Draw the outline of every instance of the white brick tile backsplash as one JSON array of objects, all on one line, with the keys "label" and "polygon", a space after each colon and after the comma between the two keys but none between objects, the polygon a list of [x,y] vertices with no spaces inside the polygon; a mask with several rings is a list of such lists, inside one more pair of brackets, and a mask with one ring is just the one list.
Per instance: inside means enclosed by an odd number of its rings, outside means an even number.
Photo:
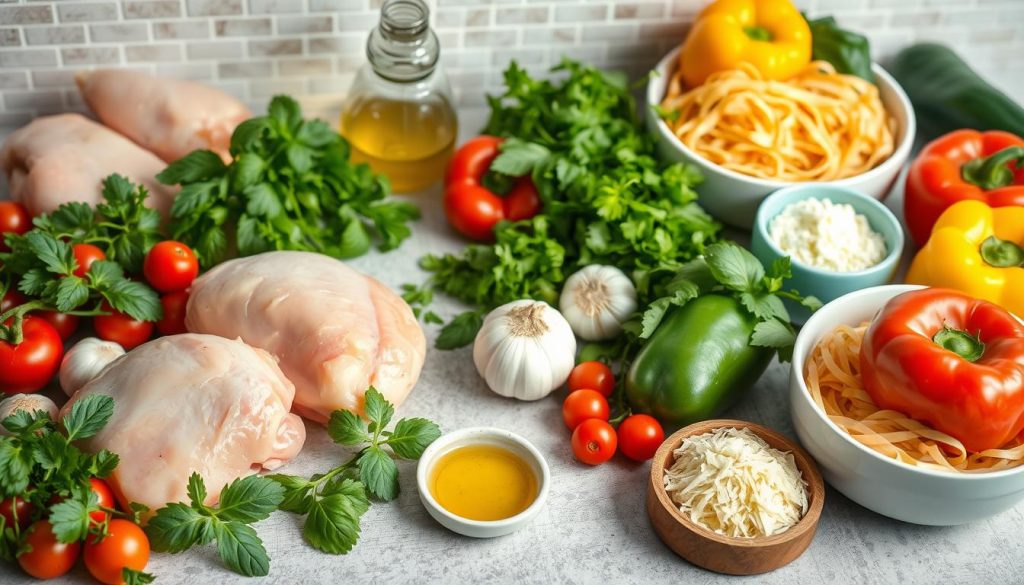
[{"label": "white brick tile backsplash", "polygon": [[14,47],[22,45],[21,32],[19,28],[2,28],[0,31],[0,47]]},{"label": "white brick tile backsplash", "polygon": [[187,12],[188,16],[213,16],[238,15],[243,13],[243,0],[186,0]]},{"label": "white brick tile backsplash", "polygon": [[139,0],[135,1],[127,1],[122,4],[125,19],[137,19],[170,18],[182,16],[181,2],[178,0]]},{"label": "white brick tile backsplash", "polygon": [[149,27],[147,23],[142,22],[93,24],[89,26],[89,35],[92,42],[130,42],[145,41],[149,39]]},{"label": "white brick tile backsplash", "polygon": [[81,25],[59,25],[57,26],[42,26],[26,27],[24,30],[25,40],[28,45],[75,44],[85,43],[85,28]]},{"label": "white brick tile backsplash", "polygon": [[118,18],[118,8],[116,2],[62,2],[56,6],[57,12],[60,22],[84,22],[114,20]]},{"label": "white brick tile backsplash", "polygon": [[211,37],[211,27],[209,21],[168,21],[164,22],[152,22],[152,30],[153,38],[157,40],[176,39],[206,39]]},{"label": "white brick tile backsplash", "polygon": [[[248,103],[262,108],[274,93],[288,92],[310,107],[336,110],[357,69],[364,65],[367,33],[378,24],[380,0],[0,0],[0,126],[23,122],[35,113],[85,109],[72,83],[75,71],[96,66],[122,66],[176,78],[200,80],[224,89]],[[642,76],[662,55],[682,42],[693,19],[709,0],[427,0],[442,48],[442,61],[456,89],[456,100],[461,105],[484,104],[484,91],[500,91],[503,69],[512,58],[539,75],[566,56]],[[841,25],[869,35],[876,58],[884,63],[910,42],[937,41],[951,44],[963,57],[1019,99],[1024,96],[1024,26],[1024,0],[794,0],[813,17],[834,13]]]}]

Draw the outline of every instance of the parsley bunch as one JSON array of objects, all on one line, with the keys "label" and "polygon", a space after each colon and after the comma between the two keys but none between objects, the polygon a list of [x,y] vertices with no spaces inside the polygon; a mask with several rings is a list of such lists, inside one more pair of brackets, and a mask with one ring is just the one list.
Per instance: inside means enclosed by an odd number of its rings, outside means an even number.
[{"label": "parsley bunch", "polygon": [[231,138],[232,163],[225,165],[218,155],[208,150],[197,150],[172,163],[156,177],[163,183],[183,185],[171,208],[173,236],[193,247],[205,268],[215,264],[234,251],[243,256],[271,250],[306,250],[343,258],[364,255],[375,236],[381,250],[393,250],[412,233],[407,223],[419,217],[419,210],[409,202],[385,199],[390,189],[386,178],[375,174],[365,164],[353,164],[349,159],[349,144],[322,120],[304,120],[298,103],[288,96],[276,96],[269,104],[267,116],[252,118],[239,125]]},{"label": "parsley bunch", "polygon": [[[654,142],[637,119],[635,103],[624,78],[567,59],[552,70],[565,76],[562,82],[534,79],[514,62],[505,73],[506,93],[490,97],[491,117],[483,132],[507,138],[491,167],[491,184],[507,183],[502,178],[530,175],[543,200],[543,213],[527,221],[499,224],[493,245],[470,244],[459,255],[425,256],[420,265],[432,274],[425,287],[449,294],[480,309],[459,315],[443,329],[436,346],[447,349],[472,343],[486,310],[517,299],[533,298],[554,302],[566,277],[574,270],[592,263],[616,265],[632,276],[642,304],[654,298],[654,285],[671,275],[715,239],[720,227],[697,203],[693,187],[702,179],[694,168],[680,164],[664,165],[656,160]],[[409,298],[424,298],[413,290]]]},{"label": "parsley bunch", "polygon": [[[138,320],[155,321],[163,316],[158,294],[146,284],[129,279],[124,271],[139,272],[146,252],[160,239],[158,213],[144,205],[148,193],[144,187],[134,185],[120,175],[110,175],[103,182],[104,202],[93,208],[84,202],[66,203],[50,214],[35,217],[33,229],[21,235],[6,233],[5,242],[10,251],[0,254],[0,296],[13,287],[33,299],[0,314],[0,339],[16,345],[21,342],[23,317],[33,310],[50,310],[81,316],[105,314],[103,303]],[[82,277],[73,274],[79,267],[73,252],[73,245],[82,243],[94,244],[102,249],[107,259],[93,263]]]}]

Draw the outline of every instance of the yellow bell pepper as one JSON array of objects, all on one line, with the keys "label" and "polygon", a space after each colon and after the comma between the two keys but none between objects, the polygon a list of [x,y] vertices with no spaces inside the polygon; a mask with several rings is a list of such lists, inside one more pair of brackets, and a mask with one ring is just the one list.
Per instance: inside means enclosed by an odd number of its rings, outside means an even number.
[{"label": "yellow bell pepper", "polygon": [[1015,314],[1024,318],[1024,207],[1017,206],[992,208],[980,201],[964,200],[949,207],[939,218],[928,241],[913,260],[907,276],[907,283],[951,288],[998,304]]},{"label": "yellow bell pepper", "polygon": [[812,52],[812,36],[808,23],[789,0],[716,0],[700,13],[683,45],[679,60],[682,76],[689,87],[695,87],[704,82],[707,77],[718,71],[734,69],[742,62],[751,63],[766,79],[783,80],[793,76],[806,67],[810,61]]}]

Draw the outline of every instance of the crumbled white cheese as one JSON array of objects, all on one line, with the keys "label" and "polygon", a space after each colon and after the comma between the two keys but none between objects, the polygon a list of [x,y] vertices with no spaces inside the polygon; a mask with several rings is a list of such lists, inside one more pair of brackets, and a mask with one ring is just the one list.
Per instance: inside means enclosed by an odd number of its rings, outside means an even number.
[{"label": "crumbled white cheese", "polygon": [[812,267],[838,272],[852,272],[866,269],[879,263],[885,258],[887,251],[885,240],[881,235],[873,231],[867,219],[848,204],[834,204],[828,199],[809,198],[789,205],[770,222],[770,237],[778,247],[796,261]]},{"label": "crumbled white cheese", "polygon": [[674,452],[674,464],[665,472],[664,485],[671,498],[692,521],[717,533],[735,537],[769,536],[783,532],[798,522],[808,510],[806,485],[791,453],[785,453],[773,448],[749,429],[721,428],[707,434],[686,438]]}]

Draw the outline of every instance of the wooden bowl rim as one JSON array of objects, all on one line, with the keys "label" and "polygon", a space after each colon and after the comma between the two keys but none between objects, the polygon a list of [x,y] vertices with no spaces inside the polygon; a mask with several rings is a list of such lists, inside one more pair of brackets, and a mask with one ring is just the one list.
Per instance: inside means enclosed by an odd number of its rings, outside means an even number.
[{"label": "wooden bowl rim", "polygon": [[[692,424],[673,433],[661,445],[652,460],[650,479],[659,502],[677,521],[690,531],[705,539],[733,547],[756,548],[774,546],[791,541],[815,529],[819,521],[824,502],[824,482],[812,458],[796,443],[778,432],[759,424],[735,419],[713,419]],[[784,450],[792,452],[798,468],[807,484],[806,489],[810,500],[807,512],[797,523],[783,532],[772,536],[760,536],[749,538],[735,537],[719,534],[692,521],[681,513],[678,507],[670,498],[664,487],[663,478],[667,460],[684,437],[700,435],[725,427],[748,428],[772,446],[778,449],[773,443],[784,446]],[[820,493],[820,497],[813,496]]]}]

